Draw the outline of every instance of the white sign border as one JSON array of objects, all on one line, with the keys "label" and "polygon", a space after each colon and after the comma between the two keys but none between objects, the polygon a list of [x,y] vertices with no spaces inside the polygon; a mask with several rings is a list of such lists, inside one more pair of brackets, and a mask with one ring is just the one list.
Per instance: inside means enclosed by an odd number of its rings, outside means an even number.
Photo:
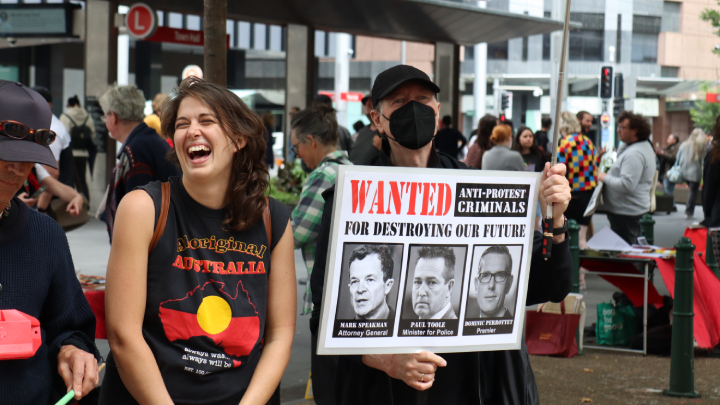
[{"label": "white sign border", "polygon": [[[330,305],[333,288],[336,282],[335,277],[335,272],[338,244],[334,242],[340,223],[340,202],[345,191],[344,187],[346,172],[383,173],[390,171],[411,173],[415,175],[422,174],[473,178],[477,179],[485,177],[495,178],[532,177],[536,178],[534,191],[528,209],[534,211],[537,204],[541,173],[458,169],[412,168],[404,167],[357,166],[340,165],[336,180],[330,233],[328,243],[326,266],[322,303],[322,310],[318,334],[317,355],[347,355],[416,353],[420,351],[429,351],[435,353],[470,352],[508,350],[519,350],[524,334],[518,330],[516,342],[509,343],[453,346],[432,346],[424,345],[378,348],[379,347],[335,348],[325,347],[328,328],[333,326],[330,320]],[[532,260],[532,253],[534,230],[528,233],[528,258],[523,276],[523,284],[525,288],[521,297],[517,296],[516,316],[516,325],[520,328],[524,327],[525,317],[524,303],[527,295],[530,268]],[[472,249],[475,244],[468,244],[468,249]],[[407,250],[410,246],[404,246],[403,250]],[[462,322],[457,326],[462,330]]]}]

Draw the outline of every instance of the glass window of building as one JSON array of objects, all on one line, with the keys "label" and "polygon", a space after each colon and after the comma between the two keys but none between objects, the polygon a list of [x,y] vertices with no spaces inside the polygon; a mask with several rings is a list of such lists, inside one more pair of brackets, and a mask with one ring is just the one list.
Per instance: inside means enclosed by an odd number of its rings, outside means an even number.
[{"label": "glass window of building", "polygon": [[[543,34],[542,51],[542,60],[550,60],[551,52],[551,35],[552,34],[548,33],[547,34]],[[544,13],[544,17],[547,18],[551,18],[551,12],[549,11],[545,11]]]},{"label": "glass window of building", "polygon": [[508,60],[508,41],[500,41],[502,42],[488,43],[487,46],[487,59],[492,60]]},{"label": "glass window of building", "polygon": [[658,34],[633,33],[632,38],[632,48],[631,61],[634,63],[657,63]]},{"label": "glass window of building", "polygon": [[576,61],[603,61],[604,57],[604,14],[594,13],[571,13],[570,20],[581,23],[583,28],[578,31],[570,31],[569,42],[569,59]]},{"label": "glass window of building", "polygon": [[634,63],[657,63],[657,57],[658,37],[661,27],[662,17],[652,16],[633,15],[633,22],[632,45],[631,61]]},{"label": "glass window of building", "polygon": [[663,1],[663,12],[661,26],[661,32],[679,32],[680,24],[680,11],[681,3],[672,1]]}]

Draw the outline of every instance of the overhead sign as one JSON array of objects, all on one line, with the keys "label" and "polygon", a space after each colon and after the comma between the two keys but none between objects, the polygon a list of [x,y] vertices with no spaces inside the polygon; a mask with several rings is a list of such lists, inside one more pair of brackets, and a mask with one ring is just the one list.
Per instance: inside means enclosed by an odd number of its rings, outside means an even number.
[{"label": "overhead sign", "polygon": [[706,102],[711,103],[720,103],[720,94],[714,93],[706,93]]},{"label": "overhead sign", "polygon": [[182,78],[183,80],[189,77],[193,76],[198,78],[201,79],[203,78],[203,72],[201,68],[199,66],[195,65],[187,65],[183,70],[182,74]]},{"label": "overhead sign", "polygon": [[605,113],[603,113],[600,118],[602,128],[608,128],[610,123],[610,118],[609,114]]},{"label": "overhead sign", "polygon": [[337,191],[333,214],[317,354],[370,354],[415,353],[421,350],[430,350],[437,353],[519,349],[521,344],[540,173],[347,166],[340,165],[336,183]]},{"label": "overhead sign", "polygon": [[[183,29],[179,29],[167,27],[157,27],[153,35],[144,39],[145,41],[154,42],[174,43],[179,44],[200,46],[204,46],[204,31],[200,31]],[[229,50],[230,47],[230,36],[226,34],[226,45]]]},{"label": "overhead sign", "polygon": [[130,35],[138,39],[144,39],[152,36],[157,28],[157,16],[154,10],[144,3],[134,3],[129,9],[125,18],[125,24]]},{"label": "overhead sign", "polygon": [[[358,92],[341,92],[341,101],[357,102],[361,102],[365,94]],[[335,92],[326,91],[320,91],[317,93],[328,96],[333,100],[331,101],[335,101]]]},{"label": "overhead sign", "polygon": [[65,3],[63,4],[0,4],[0,37],[53,37],[72,36],[72,22],[73,10],[81,8],[79,4]]}]

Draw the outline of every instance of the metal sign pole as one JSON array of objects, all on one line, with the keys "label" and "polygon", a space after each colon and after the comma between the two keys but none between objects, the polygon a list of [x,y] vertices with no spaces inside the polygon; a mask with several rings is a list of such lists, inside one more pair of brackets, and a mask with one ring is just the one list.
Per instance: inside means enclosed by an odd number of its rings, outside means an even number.
[{"label": "metal sign pole", "polygon": [[[556,97],[556,105],[553,129],[553,134],[551,140],[551,167],[557,163],[557,151],[558,143],[559,123],[562,105],[562,98],[567,50],[569,31],[569,24],[571,0],[566,0],[566,4],[565,13],[561,52],[561,59],[559,69]],[[543,259],[548,260],[551,256],[553,232],[553,207],[552,203],[548,203],[546,210],[546,218],[543,222]]]}]

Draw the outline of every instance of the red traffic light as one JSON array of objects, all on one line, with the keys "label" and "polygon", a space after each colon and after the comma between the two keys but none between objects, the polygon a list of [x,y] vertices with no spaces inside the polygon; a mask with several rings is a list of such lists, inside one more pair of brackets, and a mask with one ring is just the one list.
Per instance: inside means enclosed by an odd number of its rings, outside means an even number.
[{"label": "red traffic light", "polygon": [[500,120],[501,122],[505,122],[506,118],[505,119],[505,114],[501,114],[500,116]]}]

